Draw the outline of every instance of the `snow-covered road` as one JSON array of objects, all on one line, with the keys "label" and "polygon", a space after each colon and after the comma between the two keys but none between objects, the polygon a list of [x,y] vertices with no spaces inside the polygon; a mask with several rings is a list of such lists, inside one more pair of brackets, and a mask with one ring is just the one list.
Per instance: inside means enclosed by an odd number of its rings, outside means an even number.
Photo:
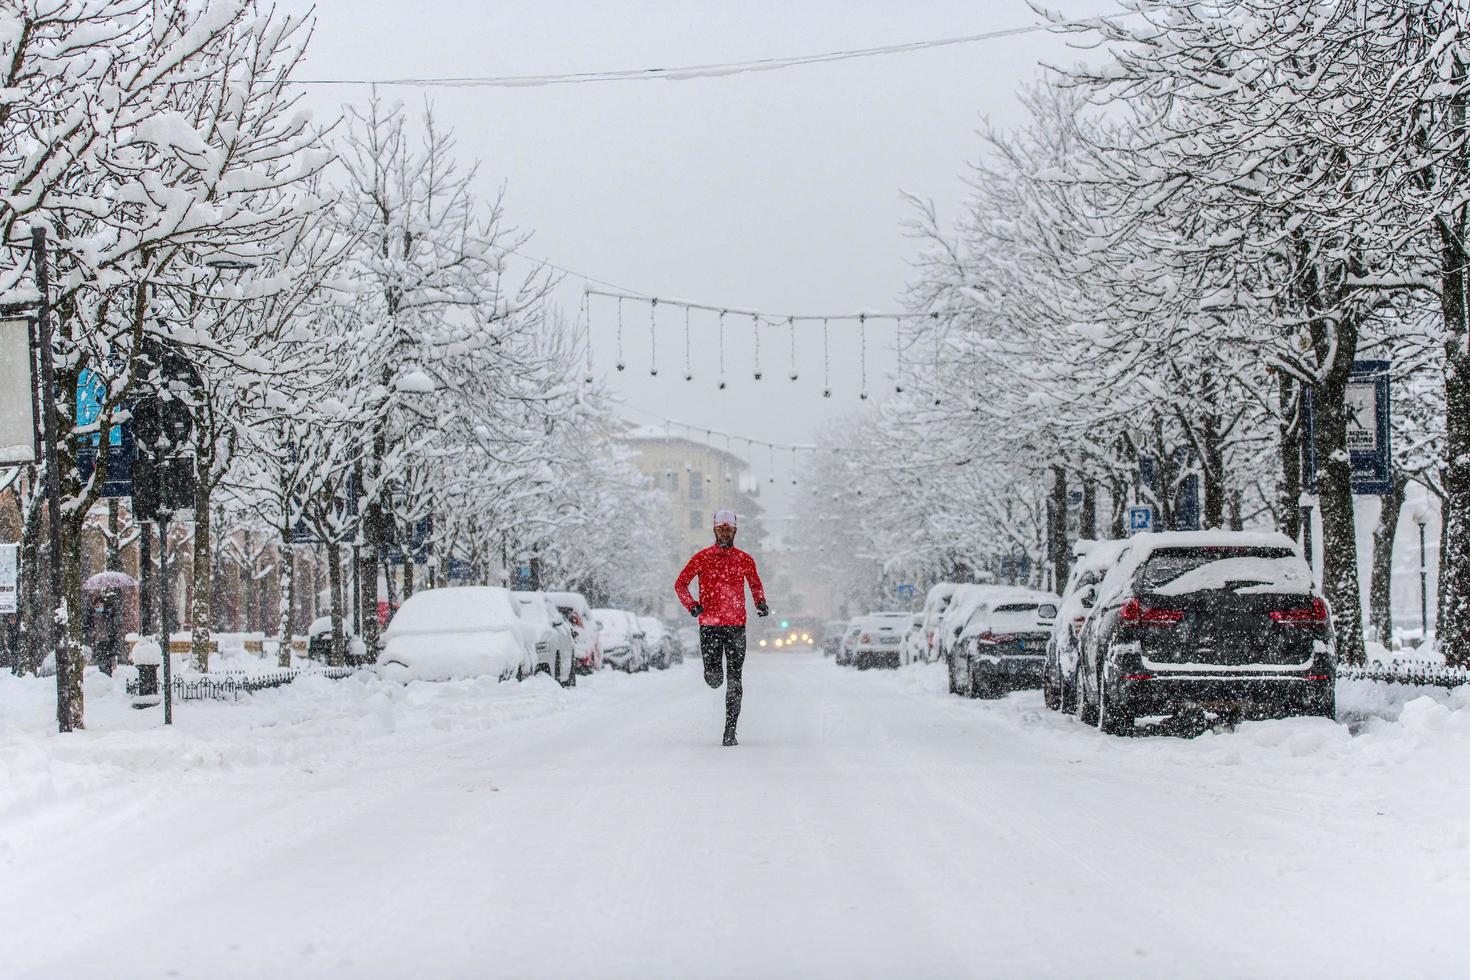
[{"label": "snow-covered road", "polygon": [[136,713],[66,741],[0,729],[0,756],[29,788],[0,798],[0,974],[9,977],[482,977],[1437,976],[1463,973],[1470,942],[1462,925],[1470,894],[1464,762],[1470,742],[1470,693],[1384,705],[1355,729],[1316,719],[1261,723],[1194,739],[1111,739],[1043,711],[1036,691],[978,703],[944,696],[942,668],[856,674],[813,654],[752,657],[738,749],[719,746],[722,704],[692,665],[641,677],[600,676],[570,692],[549,683],[380,691],[376,682],[320,684],[315,696],[336,706],[310,711],[311,689],[260,695],[253,706],[183,705],[179,732],[144,731]]}]

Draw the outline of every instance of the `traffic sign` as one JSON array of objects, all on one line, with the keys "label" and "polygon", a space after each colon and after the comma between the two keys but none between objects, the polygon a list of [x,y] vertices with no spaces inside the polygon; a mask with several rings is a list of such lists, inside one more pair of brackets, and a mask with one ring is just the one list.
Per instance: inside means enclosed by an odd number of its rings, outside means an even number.
[{"label": "traffic sign", "polygon": [[1154,513],[1151,506],[1136,506],[1128,509],[1128,534],[1151,532],[1153,528]]},{"label": "traffic sign", "polygon": [[912,583],[899,583],[896,588],[897,596],[900,600],[911,600],[915,598],[916,594],[916,586]]}]

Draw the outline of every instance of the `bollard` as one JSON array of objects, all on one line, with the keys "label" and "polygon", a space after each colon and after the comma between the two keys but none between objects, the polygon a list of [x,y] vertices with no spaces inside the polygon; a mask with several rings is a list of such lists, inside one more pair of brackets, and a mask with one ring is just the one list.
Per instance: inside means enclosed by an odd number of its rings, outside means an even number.
[{"label": "bollard", "polygon": [[139,639],[132,650],[132,660],[138,671],[137,692],[132,701],[132,707],[141,709],[154,706],[160,703],[159,674],[163,654],[160,646],[152,637]]}]

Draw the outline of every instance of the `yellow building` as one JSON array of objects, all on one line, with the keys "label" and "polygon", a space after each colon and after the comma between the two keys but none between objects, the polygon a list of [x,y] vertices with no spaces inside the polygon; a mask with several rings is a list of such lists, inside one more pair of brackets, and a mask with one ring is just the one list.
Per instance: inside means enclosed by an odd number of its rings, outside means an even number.
[{"label": "yellow building", "polygon": [[681,552],[671,557],[680,568],[688,556],[712,543],[712,517],[716,509],[731,509],[737,514],[739,527],[737,546],[758,550],[764,536],[759,500],[759,485],[749,477],[749,463],[735,453],[684,437],[674,436],[660,428],[644,427],[629,430],[622,439],[636,453],[634,464],[664,492],[669,502],[668,521],[680,532]]}]

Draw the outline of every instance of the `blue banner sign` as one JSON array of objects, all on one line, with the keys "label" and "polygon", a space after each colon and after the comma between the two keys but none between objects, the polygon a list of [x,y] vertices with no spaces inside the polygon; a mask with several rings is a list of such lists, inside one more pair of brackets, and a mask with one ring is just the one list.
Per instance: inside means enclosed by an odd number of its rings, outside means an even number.
[{"label": "blue banner sign", "polygon": [[[1391,492],[1393,480],[1391,437],[1390,362],[1385,360],[1354,361],[1345,396],[1346,440],[1350,463],[1352,492],[1361,495],[1381,495]],[[1304,402],[1304,487],[1309,494],[1317,493],[1317,479],[1314,434],[1315,429],[1312,392],[1308,388]]]}]

